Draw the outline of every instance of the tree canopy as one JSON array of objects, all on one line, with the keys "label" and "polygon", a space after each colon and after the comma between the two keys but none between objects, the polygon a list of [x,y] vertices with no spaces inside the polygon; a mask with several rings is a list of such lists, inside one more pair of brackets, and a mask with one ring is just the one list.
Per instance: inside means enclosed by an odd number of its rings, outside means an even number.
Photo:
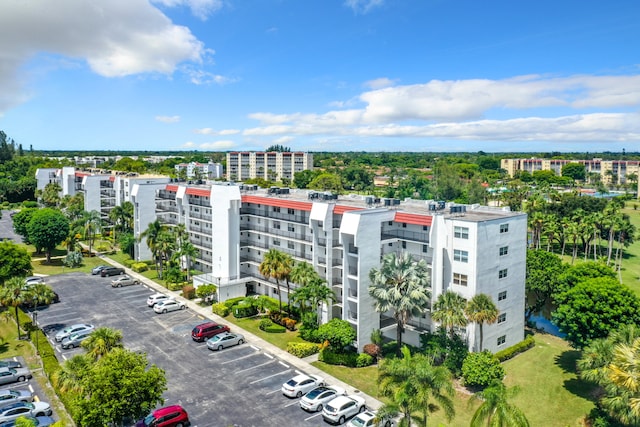
[{"label": "tree canopy", "polygon": [[51,252],[55,247],[67,238],[69,231],[69,220],[58,210],[48,208],[44,208],[34,212],[27,228],[30,241],[37,247],[46,251],[47,263],[50,263]]},{"label": "tree canopy", "polygon": [[4,284],[9,279],[13,277],[25,277],[30,275],[33,270],[31,262],[31,258],[25,248],[20,246],[9,240],[0,241],[0,285]]}]

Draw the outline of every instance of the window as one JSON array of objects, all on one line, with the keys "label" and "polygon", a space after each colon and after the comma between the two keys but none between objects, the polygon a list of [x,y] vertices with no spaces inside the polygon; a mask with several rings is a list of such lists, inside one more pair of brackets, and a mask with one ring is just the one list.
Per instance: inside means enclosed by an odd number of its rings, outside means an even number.
[{"label": "window", "polygon": [[502,279],[507,277],[508,269],[501,269],[503,270],[499,270],[499,279]]},{"label": "window", "polygon": [[503,246],[505,247],[501,247],[500,246],[499,253],[500,256],[504,256],[508,254],[508,246]]},{"label": "window", "polygon": [[292,242],[288,242],[288,247],[289,249],[293,249],[295,248],[295,244]]},{"label": "window", "polygon": [[289,232],[295,232],[295,227],[293,225],[289,224],[287,228]]},{"label": "window", "polygon": [[276,239],[273,239],[273,245],[276,246],[280,246],[280,241]]},{"label": "window", "polygon": [[497,341],[497,345],[500,346],[504,344],[505,344],[506,340],[506,335],[504,335],[499,337],[498,337]]},{"label": "window", "polygon": [[406,241],[402,241],[402,248],[405,249],[406,249]]},{"label": "window", "polygon": [[388,223],[389,226],[392,226],[393,224],[392,220],[391,222],[390,220]]},{"label": "window", "polygon": [[469,237],[469,230],[467,227],[463,227],[455,226],[454,229],[454,236],[455,238],[468,239]]},{"label": "window", "polygon": [[500,233],[507,233],[509,230],[509,224],[500,224]]},{"label": "window", "polygon": [[402,227],[405,228],[407,228],[407,224],[406,223],[402,223]]},{"label": "window", "polygon": [[294,209],[288,208],[287,214],[288,213],[290,215],[294,215],[295,213]]},{"label": "window", "polygon": [[498,294],[498,301],[501,301],[506,299],[507,297],[507,291],[503,291]]},{"label": "window", "polygon": [[428,251],[428,245],[422,245],[422,251],[423,253],[427,253]]},{"label": "window", "polygon": [[458,250],[454,250],[454,259],[455,261],[466,262],[464,263],[468,262],[468,251]]},{"label": "window", "polygon": [[423,225],[423,231],[429,231],[429,227],[427,225]]},{"label": "window", "polygon": [[279,214],[280,210],[280,207],[273,207],[273,212],[278,212]]},{"label": "window", "polygon": [[275,222],[274,220],[273,224],[273,228],[276,229],[280,229],[280,224],[279,222]]},{"label": "window", "polygon": [[458,273],[454,273],[453,276],[453,284],[463,286],[467,286],[468,280],[468,276],[463,274]]},{"label": "window", "polygon": [[503,313],[498,316],[498,318],[497,323],[499,324],[505,322],[506,320],[506,313]]}]

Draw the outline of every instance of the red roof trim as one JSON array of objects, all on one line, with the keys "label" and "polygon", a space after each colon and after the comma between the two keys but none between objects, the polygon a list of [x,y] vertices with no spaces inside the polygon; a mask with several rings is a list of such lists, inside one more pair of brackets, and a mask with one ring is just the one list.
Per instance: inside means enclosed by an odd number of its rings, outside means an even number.
[{"label": "red roof trim", "polygon": [[175,192],[177,192],[178,188],[178,185],[167,184],[165,187],[165,190]]},{"label": "red roof trim", "polygon": [[410,224],[432,226],[432,216],[428,215],[411,214],[407,213],[400,212],[396,212],[394,220],[395,222],[406,223]]},{"label": "red roof trim", "polygon": [[209,189],[193,188],[192,187],[186,189],[186,194],[189,195],[195,195],[203,197],[209,197],[211,193]]},{"label": "red roof trim", "polygon": [[90,174],[89,173],[79,172],[76,171],[75,174],[75,176],[79,177],[90,176]]},{"label": "red roof trim", "polygon": [[115,180],[115,176],[110,176],[109,179],[109,181],[114,182]]},{"label": "red roof trim", "polygon": [[296,201],[288,199],[271,198],[267,197],[245,195],[241,197],[243,203],[247,203],[264,204],[262,205],[281,207],[294,209],[306,211],[310,212],[312,207],[312,203],[306,202]]},{"label": "red roof trim", "polygon": [[348,211],[360,210],[364,208],[342,205],[336,205],[334,208],[333,213],[339,215],[343,214]]}]

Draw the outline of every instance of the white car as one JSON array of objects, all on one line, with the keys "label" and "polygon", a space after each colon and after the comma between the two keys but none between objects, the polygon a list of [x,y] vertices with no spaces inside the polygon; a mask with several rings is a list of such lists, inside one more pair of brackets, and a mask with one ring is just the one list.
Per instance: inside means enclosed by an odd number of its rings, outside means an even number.
[{"label": "white car", "polygon": [[170,299],[171,298],[167,295],[160,293],[157,293],[150,295],[147,300],[147,303],[148,307],[152,307],[157,303],[164,300]]},{"label": "white car", "polygon": [[32,276],[25,278],[25,286],[29,286],[37,284],[45,284],[43,277],[37,276]]},{"label": "white car", "polygon": [[323,419],[328,422],[336,424],[343,424],[348,419],[366,410],[366,403],[363,397],[355,395],[350,396],[340,396],[327,403],[324,407],[322,413]]},{"label": "white car", "polygon": [[63,329],[57,333],[56,332],[55,338],[56,342],[60,342],[64,339],[75,333],[92,330],[94,329],[94,326],[90,324],[75,324],[70,326]]},{"label": "white car", "polygon": [[41,416],[48,416],[52,414],[52,409],[48,403],[39,401],[34,403],[26,402],[17,402],[4,406],[0,410],[0,422],[11,421],[23,416],[32,416],[36,417]]},{"label": "white car", "polygon": [[313,375],[299,374],[282,385],[281,390],[284,395],[290,397],[300,397],[317,387],[325,384],[322,377]]},{"label": "white car", "polygon": [[300,407],[305,410],[311,412],[321,411],[323,409],[323,405],[340,395],[346,395],[346,392],[343,388],[335,386],[320,386],[313,389],[303,396],[299,403]]},{"label": "white car", "polygon": [[[359,414],[352,419],[347,425],[347,427],[373,427],[377,425],[373,423],[376,416],[376,411],[366,411]],[[377,426],[384,427],[392,427],[396,425],[393,420],[384,418],[378,422]]]},{"label": "white car", "polygon": [[159,314],[161,313],[165,313],[173,311],[186,309],[186,305],[182,302],[171,299],[167,299],[156,303],[153,307],[154,311]]}]

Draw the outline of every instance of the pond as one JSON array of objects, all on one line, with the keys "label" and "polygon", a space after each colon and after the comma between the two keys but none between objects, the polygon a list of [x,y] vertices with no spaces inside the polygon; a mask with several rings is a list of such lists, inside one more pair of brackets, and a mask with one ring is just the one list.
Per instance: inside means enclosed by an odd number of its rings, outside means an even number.
[{"label": "pond", "polygon": [[[556,308],[549,300],[540,311],[531,315],[528,322],[533,324],[535,328],[541,330],[558,337],[563,338],[567,335],[562,333],[561,333],[558,327],[551,322],[551,314]],[[533,296],[529,296],[529,298],[533,298]]]}]

